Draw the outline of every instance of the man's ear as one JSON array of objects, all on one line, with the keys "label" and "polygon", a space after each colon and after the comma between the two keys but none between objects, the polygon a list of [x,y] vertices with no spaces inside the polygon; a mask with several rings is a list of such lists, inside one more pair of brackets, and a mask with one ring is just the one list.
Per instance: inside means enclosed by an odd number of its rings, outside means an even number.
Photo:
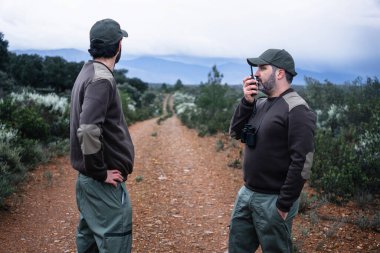
[{"label": "man's ear", "polygon": [[279,78],[279,80],[283,78],[286,78],[286,74],[284,73],[286,73],[284,69],[277,69],[277,71],[276,76],[278,80]]}]

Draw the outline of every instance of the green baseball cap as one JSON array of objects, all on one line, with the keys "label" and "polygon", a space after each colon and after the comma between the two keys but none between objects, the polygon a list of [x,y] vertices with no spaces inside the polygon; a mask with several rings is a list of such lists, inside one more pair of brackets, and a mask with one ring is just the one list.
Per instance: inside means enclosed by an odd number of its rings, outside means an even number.
[{"label": "green baseball cap", "polygon": [[286,50],[282,49],[283,50],[277,49],[268,49],[257,58],[247,58],[247,61],[249,65],[257,67],[257,66],[261,65],[265,65],[269,64],[282,69],[294,76],[298,75],[297,74],[295,70],[295,65],[294,61],[292,57]]},{"label": "green baseball cap", "polygon": [[124,30],[121,29],[119,23],[111,19],[102,19],[104,20],[97,21],[92,27],[90,31],[90,42],[93,43],[100,45],[108,46],[109,45],[114,45],[124,37],[128,37],[128,33]]}]

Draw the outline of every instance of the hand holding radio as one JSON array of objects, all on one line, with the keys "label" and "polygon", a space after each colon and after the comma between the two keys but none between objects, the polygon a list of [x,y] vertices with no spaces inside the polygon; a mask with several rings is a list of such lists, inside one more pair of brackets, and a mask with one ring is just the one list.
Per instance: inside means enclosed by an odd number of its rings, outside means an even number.
[{"label": "hand holding radio", "polygon": [[250,103],[253,103],[254,101],[255,96],[258,94],[258,86],[259,84],[255,76],[247,76],[243,81],[243,90],[245,99]]}]

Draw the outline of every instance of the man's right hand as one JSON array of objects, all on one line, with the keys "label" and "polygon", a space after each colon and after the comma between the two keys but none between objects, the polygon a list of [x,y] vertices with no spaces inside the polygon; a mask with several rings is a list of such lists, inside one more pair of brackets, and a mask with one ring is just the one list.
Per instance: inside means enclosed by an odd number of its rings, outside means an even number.
[{"label": "man's right hand", "polygon": [[243,91],[245,100],[250,103],[253,103],[256,95],[258,94],[258,88],[257,81],[252,78],[252,76],[249,76],[243,79]]},{"label": "man's right hand", "polygon": [[105,181],[105,183],[111,184],[115,187],[117,187],[118,182],[123,182],[123,178],[120,171],[118,170],[107,170],[107,177]]}]

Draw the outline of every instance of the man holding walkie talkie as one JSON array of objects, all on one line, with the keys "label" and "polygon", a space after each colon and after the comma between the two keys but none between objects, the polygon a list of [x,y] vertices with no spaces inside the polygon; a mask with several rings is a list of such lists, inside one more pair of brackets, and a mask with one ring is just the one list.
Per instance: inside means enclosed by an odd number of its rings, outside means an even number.
[{"label": "man holding walkie talkie", "polygon": [[[248,58],[247,61],[251,68],[251,76],[246,77],[243,81],[243,88],[244,96],[235,111],[230,124],[230,134],[233,138],[240,139],[245,144],[243,168],[244,174],[244,185],[240,190],[237,196],[231,219],[229,241],[229,253],[254,252],[260,246],[264,253],[292,252],[292,241],[291,232],[293,219],[298,211],[299,197],[305,182],[310,176],[314,150],[314,133],[316,126],[316,116],[302,97],[290,87],[294,76],[297,75],[293,58],[287,51],[278,49],[269,49],[256,58]],[[258,98],[259,90],[268,96]],[[254,75],[252,67],[258,67]]]}]

